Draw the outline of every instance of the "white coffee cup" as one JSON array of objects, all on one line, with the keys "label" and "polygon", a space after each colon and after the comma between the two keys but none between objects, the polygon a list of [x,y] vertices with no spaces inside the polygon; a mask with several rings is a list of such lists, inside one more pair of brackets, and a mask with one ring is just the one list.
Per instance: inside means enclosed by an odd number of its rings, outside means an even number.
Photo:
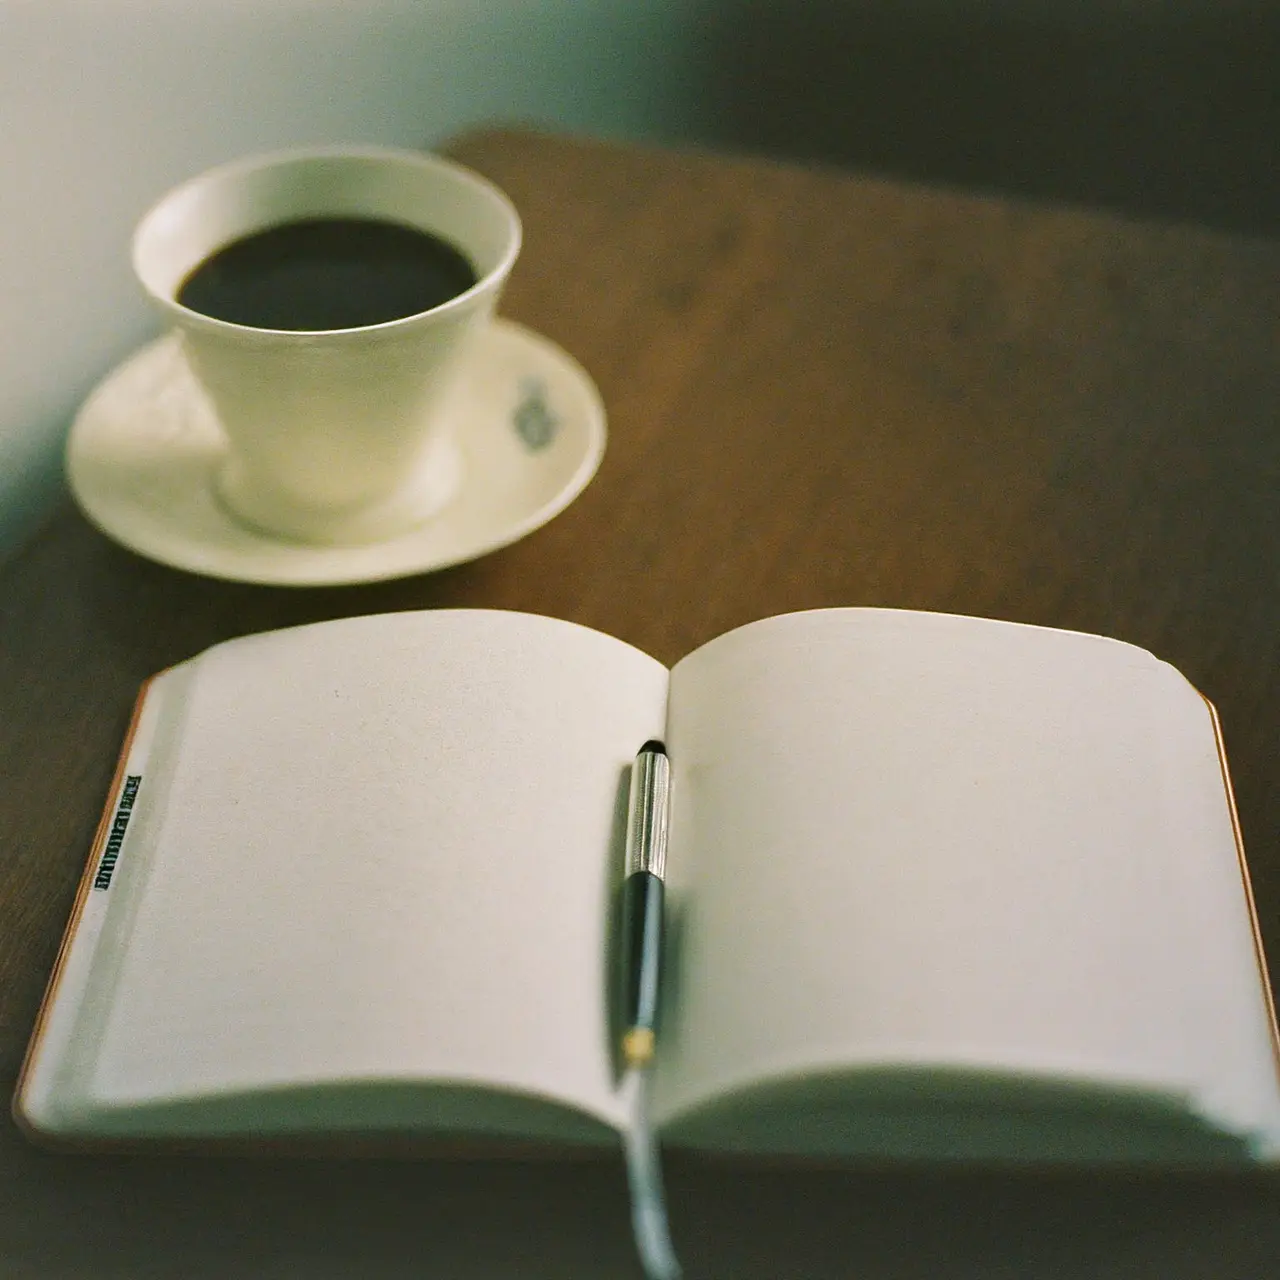
[{"label": "white coffee cup", "polygon": [[[522,242],[519,217],[508,198],[491,183],[458,165],[424,153],[347,147],[291,151],[247,158],[206,172],[166,193],[141,220],[133,241],[133,265],[142,286],[179,331],[188,360],[226,434],[229,450],[214,482],[219,497],[235,518],[286,540],[337,545],[366,543],[394,536],[423,522],[448,501],[460,477],[457,453],[442,435],[441,411],[470,342],[489,321]],[[363,327],[317,331],[262,329],[213,318],[181,305],[176,296],[195,266],[232,241],[283,222],[329,217],[370,218],[407,224],[446,239],[469,259],[477,275],[475,286],[428,311]]]}]

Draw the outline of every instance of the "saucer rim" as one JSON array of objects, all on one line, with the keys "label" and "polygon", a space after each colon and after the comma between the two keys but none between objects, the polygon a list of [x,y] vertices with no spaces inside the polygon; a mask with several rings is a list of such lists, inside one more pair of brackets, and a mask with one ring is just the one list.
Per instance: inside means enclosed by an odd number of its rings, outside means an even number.
[{"label": "saucer rim", "polygon": [[[376,542],[348,548],[289,542],[240,524],[215,503],[220,518],[241,535],[250,537],[255,547],[284,555],[270,565],[235,563],[239,552],[221,552],[218,563],[182,552],[198,549],[195,543],[176,549],[113,527],[110,510],[104,515],[98,500],[103,487],[88,485],[77,471],[77,445],[94,426],[92,415],[97,395],[135,363],[151,357],[158,349],[179,342],[172,330],[138,348],[121,360],[95,385],[77,412],[64,447],[64,475],[75,503],[87,520],[103,535],[141,557],[173,569],[216,580],[261,586],[309,588],[352,586],[391,581],[434,572],[470,562],[514,544],[556,518],[578,498],[597,473],[607,447],[607,414],[599,389],[586,369],[559,344],[528,326],[504,317],[493,317],[489,332],[503,332],[535,352],[576,384],[585,438],[581,454],[552,497],[514,522],[494,521],[492,535],[476,539],[473,545],[444,555],[411,555],[414,544],[449,516],[453,501],[419,527]],[[403,555],[382,566],[347,567],[342,559],[364,558],[398,547]],[[475,458],[470,454],[457,492],[460,496],[476,478]],[[451,446],[466,454],[464,426]]]}]

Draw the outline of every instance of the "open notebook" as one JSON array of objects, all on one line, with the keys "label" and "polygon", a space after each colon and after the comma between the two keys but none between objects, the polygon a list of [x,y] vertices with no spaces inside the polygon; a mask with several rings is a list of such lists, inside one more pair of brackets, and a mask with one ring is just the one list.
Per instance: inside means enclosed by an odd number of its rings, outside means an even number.
[{"label": "open notebook", "polygon": [[69,1140],[346,1138],[374,1134],[574,1144],[614,1144],[629,1115],[610,1049],[610,901],[619,877],[628,767],[646,739],[665,740],[674,779],[666,880],[673,923],[651,1104],[664,1141],[718,1151],[839,1157],[1188,1162],[1273,1160],[1280,1149],[1280,1104],[1270,1003],[1212,708],[1175,670],[1140,649],[1101,637],[946,615],[848,608],[769,618],[717,638],[668,669],[625,643],[561,620],[465,609],[355,618],[232,640],[156,677],[144,691],[15,1100],[18,1118],[40,1138]]}]

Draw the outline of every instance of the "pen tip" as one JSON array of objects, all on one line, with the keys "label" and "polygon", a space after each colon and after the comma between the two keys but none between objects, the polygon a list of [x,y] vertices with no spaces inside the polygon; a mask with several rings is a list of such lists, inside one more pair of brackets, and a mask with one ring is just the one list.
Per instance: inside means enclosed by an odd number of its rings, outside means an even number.
[{"label": "pen tip", "polygon": [[660,741],[651,739],[645,742],[640,750],[642,752],[651,752],[665,755],[666,753],[664,744]]}]

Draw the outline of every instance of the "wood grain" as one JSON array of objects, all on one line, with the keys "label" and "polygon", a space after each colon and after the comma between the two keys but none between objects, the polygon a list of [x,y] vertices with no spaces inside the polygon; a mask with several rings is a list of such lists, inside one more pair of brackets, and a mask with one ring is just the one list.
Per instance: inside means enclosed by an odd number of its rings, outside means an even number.
[{"label": "wood grain", "polygon": [[[594,374],[610,412],[610,446],[598,478],[566,513],[522,543],[468,566],[373,587],[302,591],[226,584],[169,571],[115,547],[66,506],[0,576],[0,1088],[15,1078],[138,685],[152,672],[231,635],[345,614],[468,604],[550,613],[604,629],[670,662],[725,629],[765,614],[832,604],[871,604],[976,613],[1111,634],[1147,647],[1180,667],[1221,711],[1265,939],[1280,957],[1280,502],[1280,246],[823,172],[509,131],[465,138],[455,153],[506,188],[522,212],[527,237],[502,310],[562,343]],[[9,1125],[0,1130],[0,1271],[7,1277],[634,1276],[618,1171],[521,1165],[52,1156],[28,1148]],[[1265,1178],[1206,1180],[890,1172],[740,1171],[672,1161],[676,1228],[691,1276],[1266,1275],[1280,1240],[1280,1188]]]}]

